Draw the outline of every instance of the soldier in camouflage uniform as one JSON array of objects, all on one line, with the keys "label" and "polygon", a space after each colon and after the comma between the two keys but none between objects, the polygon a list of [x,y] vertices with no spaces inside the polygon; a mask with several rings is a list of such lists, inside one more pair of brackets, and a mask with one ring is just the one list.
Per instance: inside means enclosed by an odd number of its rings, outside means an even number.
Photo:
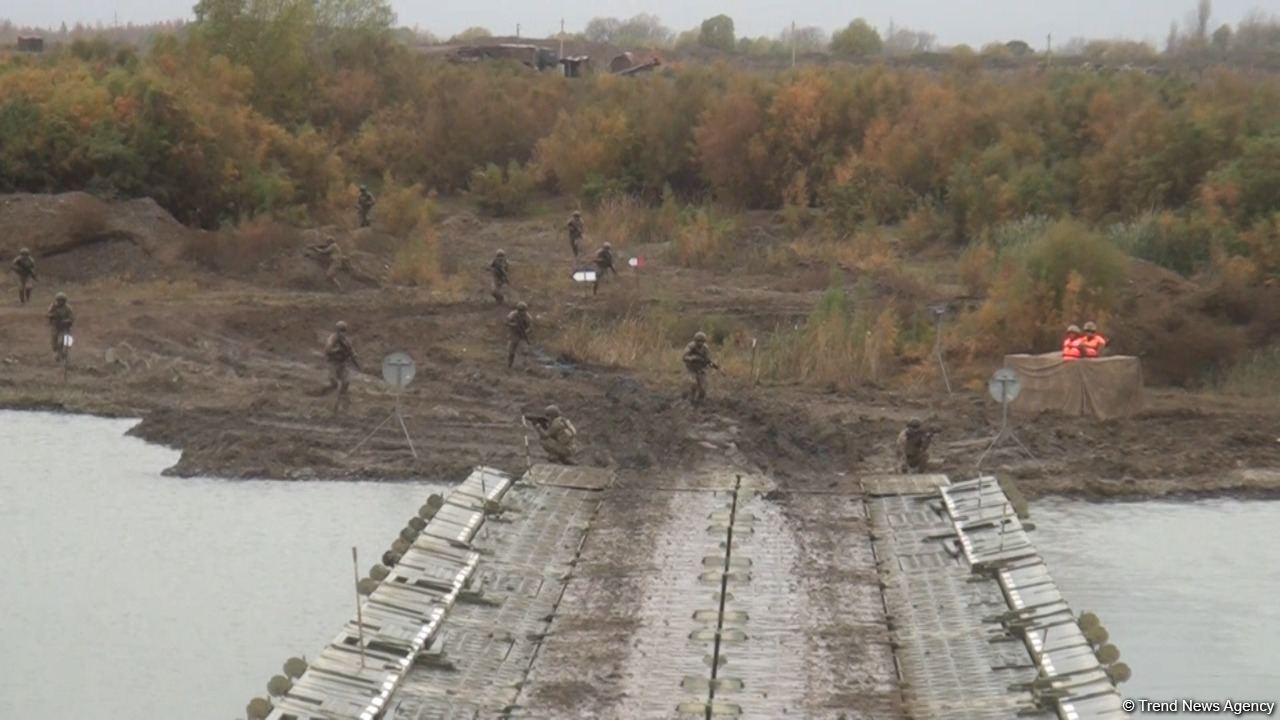
[{"label": "soldier in camouflage uniform", "polygon": [[20,304],[25,304],[30,300],[33,284],[37,276],[35,263],[28,248],[22,248],[12,264],[13,272],[17,275],[19,286],[18,290]]},{"label": "soldier in camouflage uniform", "polygon": [[60,337],[64,334],[69,334],[74,322],[74,314],[65,294],[60,292],[55,295],[55,301],[49,307],[46,313],[51,332],[51,349],[60,359],[65,351],[60,342]]},{"label": "soldier in camouflage uniform", "polygon": [[596,266],[596,277],[593,287],[593,295],[597,293],[600,283],[608,272],[612,272],[615,276],[618,274],[614,265],[614,258],[611,243],[605,242],[601,248],[597,251],[594,261]]},{"label": "soldier in camouflage uniform", "polygon": [[562,415],[557,406],[551,405],[546,408],[545,413],[548,421],[546,425],[539,424],[535,425],[540,438],[541,445],[553,462],[564,465],[574,465],[573,457],[576,453],[576,429],[570,421]]},{"label": "soldier in camouflage uniform", "polygon": [[692,342],[687,345],[682,358],[684,364],[691,377],[690,401],[695,405],[700,404],[706,397],[706,373],[711,369],[718,369],[718,365],[713,362],[707,342],[707,338],[704,332],[697,332]]},{"label": "soldier in camouflage uniform", "polygon": [[580,254],[580,244],[585,232],[585,227],[580,211],[574,210],[572,215],[566,226],[568,230],[569,238],[573,255],[576,259]]},{"label": "soldier in camouflage uniform", "polygon": [[324,346],[324,354],[329,367],[329,382],[321,394],[337,391],[334,408],[335,414],[344,407],[349,405],[348,389],[349,385],[348,364],[359,369],[358,358],[348,334],[348,325],[343,321],[338,321],[335,326],[335,332],[330,335]]},{"label": "soldier in camouflage uniform", "polygon": [[359,227],[363,228],[370,226],[369,215],[376,202],[372,194],[365,185],[361,185],[359,189],[359,194],[357,204]]},{"label": "soldier in camouflage uniform", "polygon": [[929,464],[929,447],[934,433],[924,430],[922,421],[917,418],[911,418],[897,437],[897,454],[900,473],[911,474],[926,472]]},{"label": "soldier in camouflage uniform", "polygon": [[505,303],[504,290],[509,284],[509,265],[504,250],[499,249],[488,267],[492,277],[492,288],[491,293],[497,303],[501,304]]},{"label": "soldier in camouflage uniform", "polygon": [[347,257],[343,254],[339,245],[332,236],[327,236],[324,244],[309,246],[308,252],[323,265],[326,277],[340,292],[344,289],[338,278],[339,270],[350,270],[350,263]]},{"label": "soldier in camouflage uniform", "polygon": [[515,310],[507,315],[506,324],[509,333],[508,356],[508,368],[512,367],[518,348],[522,343],[527,346],[530,341],[531,320],[526,303],[520,301],[517,305]]}]

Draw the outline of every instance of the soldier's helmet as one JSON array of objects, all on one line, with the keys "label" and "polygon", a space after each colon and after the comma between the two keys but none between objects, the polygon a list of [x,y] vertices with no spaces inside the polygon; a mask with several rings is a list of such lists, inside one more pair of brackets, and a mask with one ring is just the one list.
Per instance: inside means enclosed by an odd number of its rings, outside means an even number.
[{"label": "soldier's helmet", "polygon": [[502,249],[498,249],[495,254],[498,257],[504,257],[506,252]]},{"label": "soldier's helmet", "polygon": [[607,249],[611,249],[611,247],[612,247],[610,242],[606,242],[603,244],[603,248]]},{"label": "soldier's helmet", "polygon": [[19,254],[23,256],[27,256],[31,254],[29,248],[24,247],[20,249]]},{"label": "soldier's helmet", "polygon": [[572,211],[572,216],[576,217],[580,217],[581,215],[581,211],[577,210]]},{"label": "soldier's helmet", "polygon": [[920,418],[913,417],[908,420],[907,426],[912,429],[917,429],[921,428],[923,423]]},{"label": "soldier's helmet", "polygon": [[517,303],[516,307],[517,311],[527,311],[528,307],[526,302],[521,302]]},{"label": "soldier's helmet", "polygon": [[707,335],[703,332],[700,331],[694,334],[694,341],[700,343],[705,343],[707,339]]},{"label": "soldier's helmet", "polygon": [[346,332],[348,328],[347,322],[343,321],[338,321],[335,325],[335,329],[339,332]]},{"label": "soldier's helmet", "polygon": [[557,405],[549,405],[545,410],[545,414],[550,418],[556,418],[560,416],[561,412]]},{"label": "soldier's helmet", "polygon": [[1068,333],[1081,334],[1081,328],[1077,325],[1073,324],[1068,326],[1067,331]]},{"label": "soldier's helmet", "polygon": [[361,184],[358,189],[362,192],[366,192],[369,190],[368,189],[367,185]]},{"label": "soldier's helmet", "polygon": [[55,296],[55,301],[59,303],[65,303],[67,300],[67,295],[63,292],[58,292]]},{"label": "soldier's helmet", "polygon": [[1097,325],[1093,321],[1089,321],[1084,324],[1083,328],[1085,332],[1097,332]]}]

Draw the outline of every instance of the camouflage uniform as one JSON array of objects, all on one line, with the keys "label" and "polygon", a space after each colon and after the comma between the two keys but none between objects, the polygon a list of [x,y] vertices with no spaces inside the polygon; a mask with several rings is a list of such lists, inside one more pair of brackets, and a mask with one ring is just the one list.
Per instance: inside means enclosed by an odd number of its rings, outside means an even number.
[{"label": "camouflage uniform", "polygon": [[913,418],[897,437],[897,454],[899,465],[899,472],[909,474],[922,473],[927,470],[929,462],[929,447],[933,434],[923,429],[921,421]]},{"label": "camouflage uniform", "polygon": [[576,429],[569,420],[562,415],[556,406],[549,406],[546,411],[549,422],[546,426],[537,425],[541,445],[552,461],[560,464],[569,465],[573,464],[573,457],[576,453]]},{"label": "camouflage uniform", "polygon": [[606,242],[597,252],[595,256],[596,274],[596,279],[593,285],[593,294],[597,293],[601,281],[608,272],[612,272],[617,276],[617,272],[614,266],[614,258],[611,244]]},{"label": "camouflage uniform", "polygon": [[504,288],[509,285],[509,265],[506,257],[504,251],[499,250],[490,264],[489,268],[492,278],[492,286],[491,293],[495,300],[500,304],[504,303],[505,299],[504,294]]},{"label": "camouflage uniform", "polygon": [[376,202],[373,196],[367,187],[361,185],[357,202],[358,218],[360,227],[370,227],[369,215]]},{"label": "camouflage uniform", "polygon": [[527,311],[527,306],[523,303],[519,303],[516,309],[507,315],[506,324],[509,333],[508,356],[508,366],[512,368],[517,350],[521,343],[528,344],[531,327],[531,319]]},{"label": "camouflage uniform", "polygon": [[338,274],[341,269],[349,269],[349,262],[334,238],[330,237],[324,245],[314,245],[309,248],[313,255],[324,265],[326,278],[340,291],[344,289],[338,279]]},{"label": "camouflage uniform", "polygon": [[580,254],[580,244],[585,232],[585,227],[580,212],[575,211],[566,226],[568,230],[572,253],[576,259]]},{"label": "camouflage uniform", "polygon": [[692,383],[690,397],[692,403],[699,404],[706,398],[706,375],[709,369],[718,367],[713,361],[709,348],[706,343],[706,335],[700,332],[695,335],[694,340],[687,345],[682,358],[684,365],[692,377]]},{"label": "camouflage uniform", "polygon": [[358,365],[358,359],[352,343],[347,334],[345,323],[339,323],[334,333],[330,335],[325,344],[324,353],[329,366],[329,382],[324,390],[323,395],[336,390],[338,395],[335,404],[335,411],[344,405],[349,403],[348,392],[349,383],[348,364]]},{"label": "camouflage uniform", "polygon": [[74,314],[65,296],[59,293],[55,302],[51,304],[47,312],[47,316],[51,332],[51,350],[56,354],[60,353],[59,336],[64,333],[69,333],[73,325],[74,319]]},{"label": "camouflage uniform", "polygon": [[24,304],[30,300],[33,282],[37,276],[34,260],[27,249],[23,248],[12,264],[13,271],[18,277],[19,286],[18,290],[20,304]]}]

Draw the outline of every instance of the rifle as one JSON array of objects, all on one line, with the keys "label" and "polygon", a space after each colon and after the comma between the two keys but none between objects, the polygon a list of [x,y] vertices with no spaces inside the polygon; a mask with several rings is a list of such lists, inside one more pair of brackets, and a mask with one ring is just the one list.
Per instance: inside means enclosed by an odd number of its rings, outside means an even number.
[{"label": "rifle", "polygon": [[544,430],[548,428],[550,424],[550,420],[547,416],[525,414],[522,419],[536,427]]}]

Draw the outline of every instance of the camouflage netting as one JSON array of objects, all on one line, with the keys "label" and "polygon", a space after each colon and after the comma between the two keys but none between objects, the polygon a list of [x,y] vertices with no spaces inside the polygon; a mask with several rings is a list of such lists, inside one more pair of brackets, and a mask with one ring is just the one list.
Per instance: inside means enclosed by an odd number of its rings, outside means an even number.
[{"label": "camouflage netting", "polygon": [[1141,362],[1137,357],[1121,356],[1064,362],[1059,352],[1036,355],[1005,355],[1005,366],[1017,371],[1022,385],[1021,393],[1009,407],[1017,414],[1035,414],[1048,409],[1070,415],[1091,416],[1102,420],[1133,415],[1143,408],[1143,376]]}]

